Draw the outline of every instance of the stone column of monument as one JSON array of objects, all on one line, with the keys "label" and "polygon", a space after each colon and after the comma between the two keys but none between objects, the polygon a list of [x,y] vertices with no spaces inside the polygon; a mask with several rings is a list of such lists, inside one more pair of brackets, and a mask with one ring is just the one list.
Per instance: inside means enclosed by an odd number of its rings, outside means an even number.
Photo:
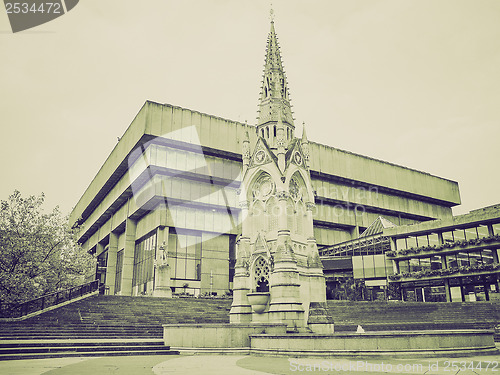
[{"label": "stone column of monument", "polygon": [[289,330],[301,330],[305,327],[304,312],[300,298],[300,288],[299,271],[297,267],[297,262],[290,244],[290,229],[288,228],[287,203],[288,193],[284,191],[280,191],[277,195],[279,200],[279,217],[278,221],[279,225],[276,250],[273,256],[273,266],[270,276],[270,285],[271,297],[269,311],[269,322],[286,323]]},{"label": "stone column of monument", "polygon": [[236,255],[235,272],[233,280],[233,300],[230,312],[230,323],[244,323],[251,322],[252,318],[252,310],[247,295],[250,289],[248,281],[249,275],[249,269],[250,240],[247,235],[248,231],[248,221],[246,219],[248,215],[248,202],[245,200],[240,203],[241,211],[242,209],[241,215],[243,219],[242,224],[242,234],[236,244]]}]

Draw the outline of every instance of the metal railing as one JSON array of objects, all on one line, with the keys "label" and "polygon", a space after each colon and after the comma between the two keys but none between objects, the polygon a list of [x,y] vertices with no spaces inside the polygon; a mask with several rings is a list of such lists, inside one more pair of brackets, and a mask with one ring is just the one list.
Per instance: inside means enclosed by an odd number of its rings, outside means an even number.
[{"label": "metal railing", "polygon": [[20,304],[2,307],[2,311],[0,312],[0,316],[4,318],[19,318],[60,304],[83,296],[97,291],[100,287],[99,280],[94,280],[94,281],[84,284],[63,290],[42,296],[32,300],[30,300]]}]

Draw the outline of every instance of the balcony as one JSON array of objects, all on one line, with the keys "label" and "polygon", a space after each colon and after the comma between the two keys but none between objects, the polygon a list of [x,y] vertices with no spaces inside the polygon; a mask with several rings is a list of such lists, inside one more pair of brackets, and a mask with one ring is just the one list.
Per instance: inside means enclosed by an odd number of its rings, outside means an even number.
[{"label": "balcony", "polygon": [[440,279],[461,276],[473,276],[496,273],[500,273],[500,263],[492,263],[490,264],[486,264],[475,266],[465,266],[454,268],[432,270],[428,270],[412,272],[407,272],[391,275],[388,277],[390,282],[396,282],[426,280]]},{"label": "balcony", "polygon": [[397,251],[388,251],[384,254],[391,259],[403,259],[427,257],[431,255],[442,255],[454,253],[458,251],[467,252],[493,248],[492,249],[500,248],[500,235],[491,236],[475,239],[454,241],[453,243],[446,243],[438,245],[426,246],[415,248],[405,249]]}]

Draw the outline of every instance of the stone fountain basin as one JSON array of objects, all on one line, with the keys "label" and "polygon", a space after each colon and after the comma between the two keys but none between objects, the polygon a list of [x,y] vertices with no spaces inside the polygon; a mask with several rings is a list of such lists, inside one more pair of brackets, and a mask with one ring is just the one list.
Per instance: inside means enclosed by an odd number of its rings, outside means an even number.
[{"label": "stone fountain basin", "polygon": [[193,353],[234,353],[264,355],[309,356],[334,357],[341,356],[376,356],[409,357],[457,356],[485,354],[491,355],[497,353],[494,338],[494,330],[435,330],[413,331],[379,331],[360,333],[343,332],[330,334],[286,333],[286,324],[279,324],[235,323],[231,324],[194,324],[164,325],[164,342],[173,349]]}]

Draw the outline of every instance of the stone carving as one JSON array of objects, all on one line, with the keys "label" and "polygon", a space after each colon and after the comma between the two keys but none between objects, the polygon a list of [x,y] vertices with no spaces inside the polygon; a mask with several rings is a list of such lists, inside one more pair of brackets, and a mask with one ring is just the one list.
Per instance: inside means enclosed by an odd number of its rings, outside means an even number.
[{"label": "stone carving", "polygon": [[286,200],[288,197],[288,193],[285,191],[278,191],[276,195],[276,197],[280,200]]},{"label": "stone carving", "polygon": [[306,202],[306,210],[308,211],[312,211],[314,210],[316,206],[315,203],[311,202]]}]

